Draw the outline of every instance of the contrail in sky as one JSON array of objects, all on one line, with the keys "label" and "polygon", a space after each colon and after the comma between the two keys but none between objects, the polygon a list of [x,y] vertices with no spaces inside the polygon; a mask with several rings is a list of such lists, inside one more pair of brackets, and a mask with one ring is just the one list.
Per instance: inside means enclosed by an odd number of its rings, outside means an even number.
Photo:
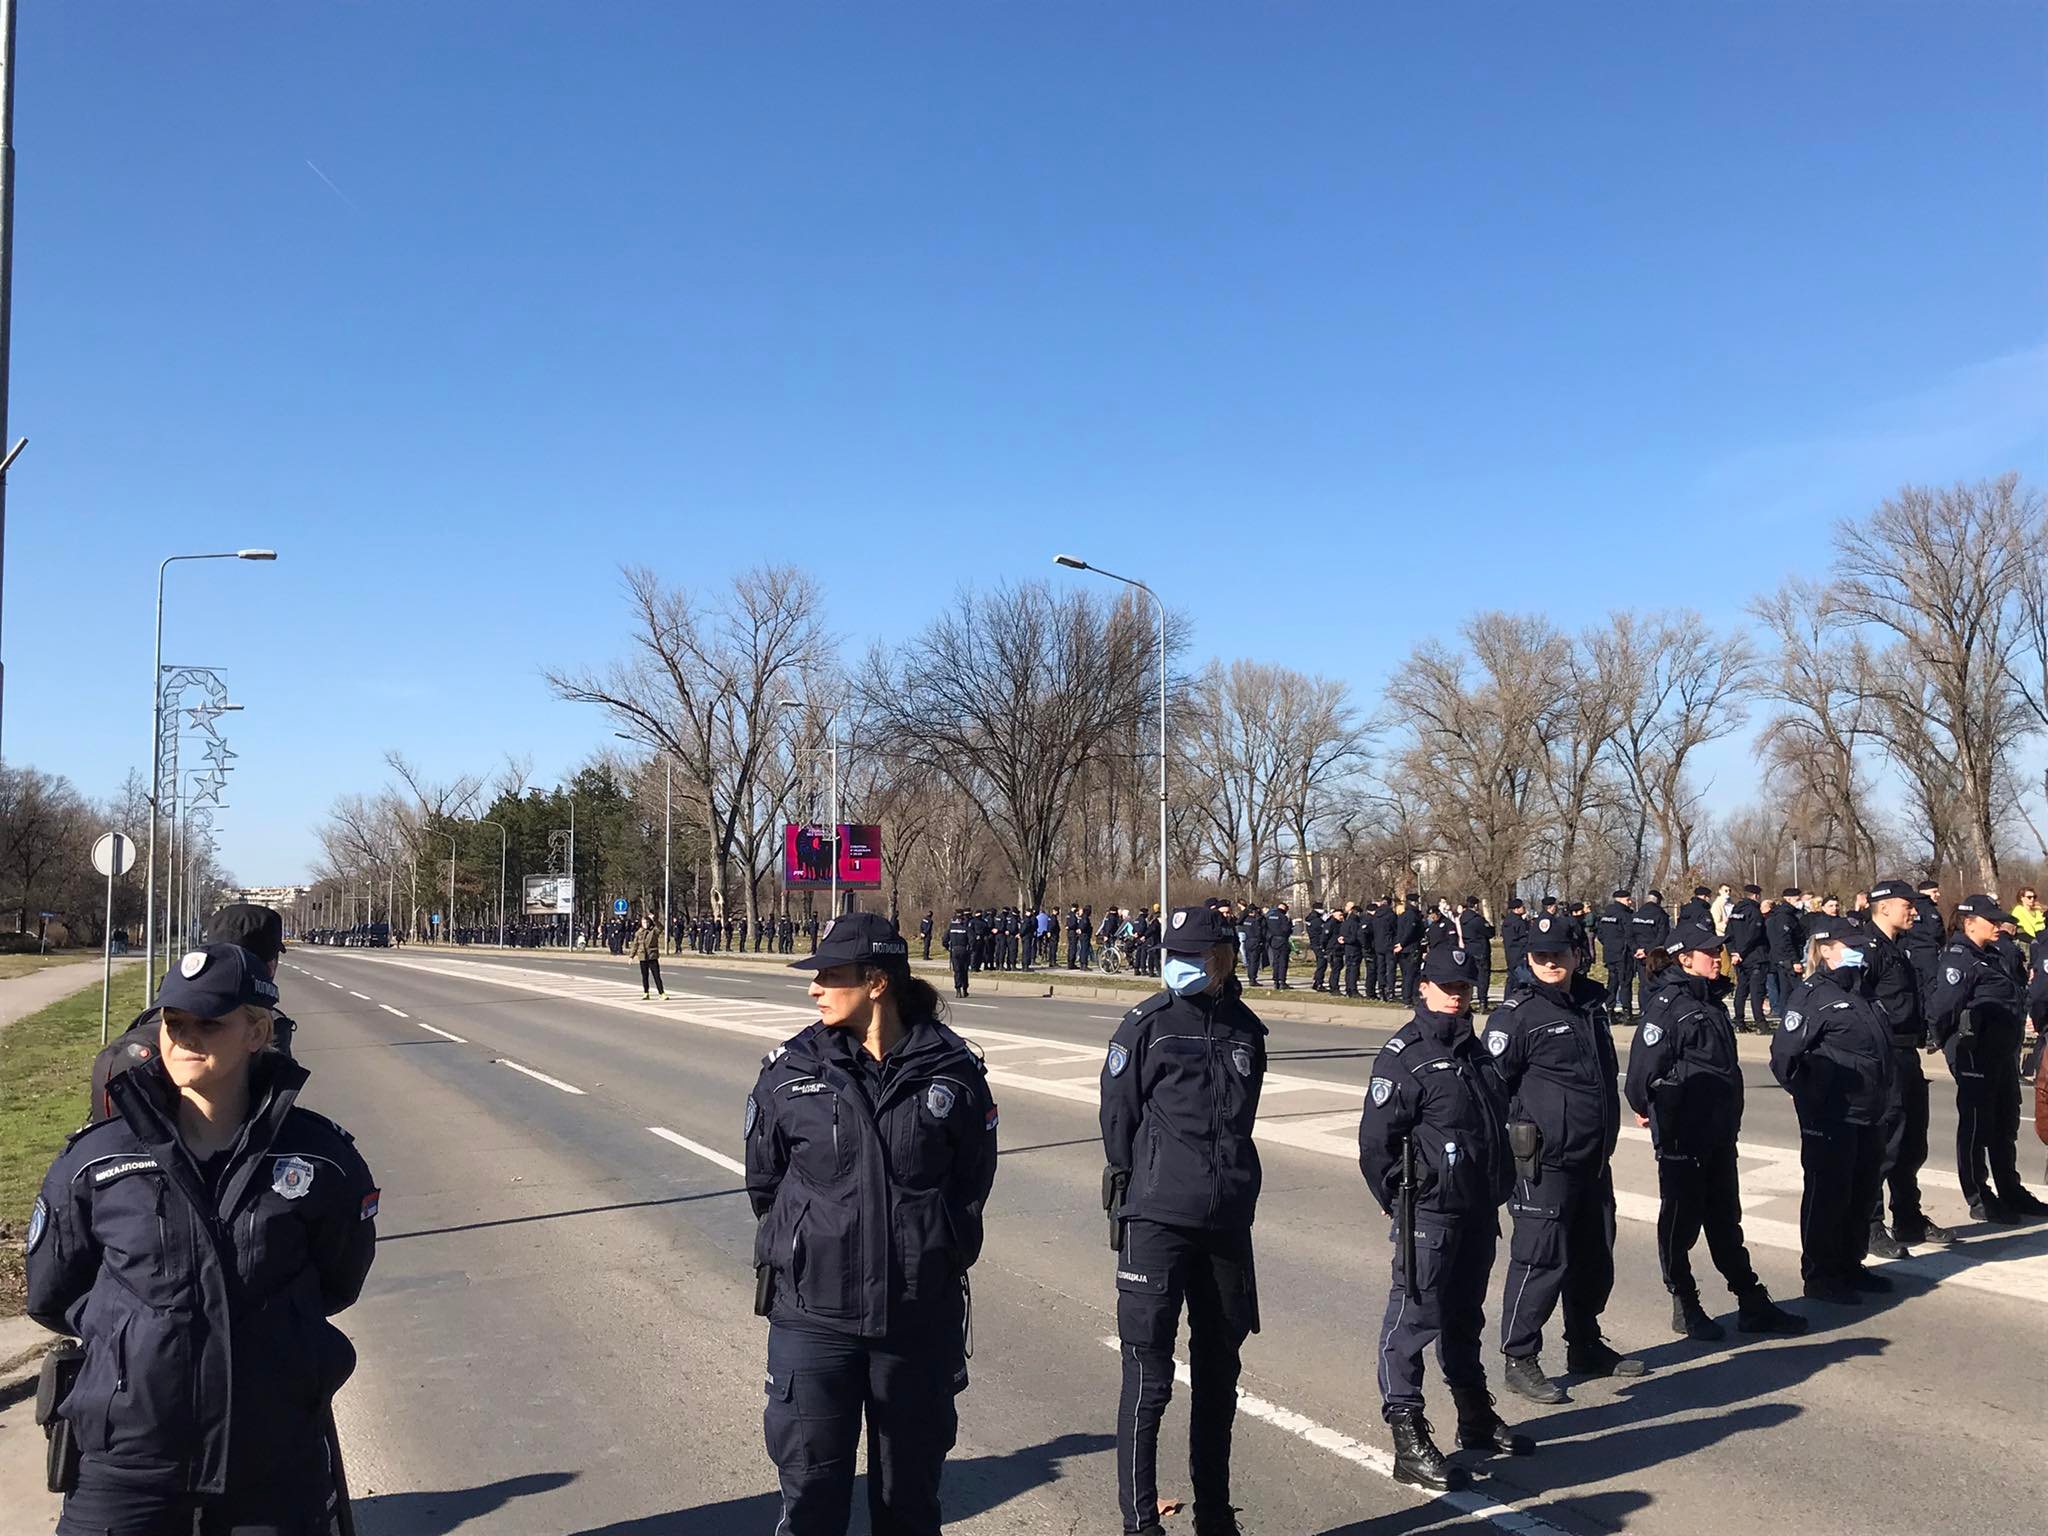
[{"label": "contrail in sky", "polygon": [[363,211],[349,196],[308,157],[305,162],[310,170],[346,204],[359,214]]}]

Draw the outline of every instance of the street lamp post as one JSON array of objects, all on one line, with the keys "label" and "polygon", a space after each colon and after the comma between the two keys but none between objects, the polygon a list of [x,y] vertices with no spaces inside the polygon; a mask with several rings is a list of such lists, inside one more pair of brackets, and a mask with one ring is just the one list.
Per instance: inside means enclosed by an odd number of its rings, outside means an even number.
[{"label": "street lamp post", "polygon": [[445,943],[452,943],[454,909],[454,889],[456,862],[456,836],[452,833],[447,833],[450,839],[451,847],[447,911],[444,915],[440,940]]},{"label": "street lamp post", "polygon": [[1055,564],[1079,571],[1090,571],[1146,593],[1157,609],[1159,626],[1159,767],[1158,771],[1159,855],[1159,905],[1161,922],[1166,921],[1168,884],[1167,865],[1168,792],[1167,787],[1167,656],[1166,611],[1159,596],[1144,582],[1113,573],[1078,558],[1063,554],[1055,556]]},{"label": "street lamp post", "polygon": [[159,813],[162,688],[162,641],[165,575],[169,564],[180,561],[223,559],[275,561],[277,552],[267,549],[244,549],[235,551],[170,556],[160,562],[155,613],[155,636],[152,672],[152,720],[149,750],[150,775],[148,800],[149,830],[146,869],[145,960],[145,1006],[152,1002],[155,994],[154,949],[156,851],[156,824]]},{"label": "street lamp post", "polygon": [[[828,748],[830,756],[828,802],[828,815],[832,831],[832,847],[829,892],[830,913],[834,919],[840,914],[837,890],[837,872],[840,854],[840,829],[837,778],[837,709],[828,718]],[[792,699],[779,700],[779,707],[786,709],[803,709],[803,701]]]},{"label": "street lamp post", "polygon": [[507,830],[503,824],[479,818],[475,824],[497,828],[501,834],[501,857],[500,890],[498,909],[499,944],[501,949],[505,946],[506,932],[505,907],[506,875],[509,840]]},{"label": "street lamp post", "polygon": [[[671,923],[672,855],[672,775],[673,753],[665,748],[660,749],[664,764],[664,885],[662,909],[662,928],[665,942]],[[613,732],[616,738],[640,744],[639,739],[623,732]]]}]

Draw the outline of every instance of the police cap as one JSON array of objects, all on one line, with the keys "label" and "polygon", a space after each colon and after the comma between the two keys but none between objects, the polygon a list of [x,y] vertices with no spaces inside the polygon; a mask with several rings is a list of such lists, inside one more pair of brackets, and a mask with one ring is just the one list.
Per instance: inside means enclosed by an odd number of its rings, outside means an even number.
[{"label": "police cap", "polygon": [[238,944],[266,962],[274,962],[285,950],[280,913],[266,906],[248,903],[235,903],[223,907],[209,918],[205,926],[204,939],[209,943]]},{"label": "police cap", "polygon": [[828,921],[820,934],[813,955],[789,963],[792,969],[821,970],[844,964],[877,963],[892,960],[907,961],[909,949],[894,923],[882,914],[857,911],[840,915]]},{"label": "police cap", "polygon": [[1663,946],[1669,952],[1676,953],[1689,950],[1709,952],[1718,952],[1724,948],[1724,940],[1716,931],[1711,921],[1693,918],[1677,923]]},{"label": "police cap", "polygon": [[1229,921],[1220,914],[1206,907],[1184,907],[1173,912],[1164,929],[1161,946],[1166,952],[1178,954],[1199,954],[1218,944],[1236,944],[1237,937]]},{"label": "police cap", "polygon": [[1441,986],[1476,983],[1478,979],[1478,958],[1465,949],[1440,943],[1431,945],[1426,952],[1422,969],[1423,979]]},{"label": "police cap", "polygon": [[1861,923],[1850,916],[1821,914],[1808,919],[1805,925],[1805,933],[1809,941],[1825,942],[1829,941],[1851,943],[1862,937],[1864,931]]},{"label": "police cap", "polygon": [[162,1009],[177,1009],[203,1019],[219,1019],[245,1004],[276,1008],[279,991],[264,973],[263,962],[237,943],[212,943],[186,953],[170,969],[158,991],[155,1004]]},{"label": "police cap", "polygon": [[1966,897],[1956,905],[1957,916],[1974,916],[1996,924],[2010,923],[2015,920],[1989,895],[1975,894]]},{"label": "police cap", "polygon": [[1879,901],[1895,899],[1912,901],[1917,893],[1912,883],[1896,877],[1888,877],[1877,882],[1868,892],[1869,899],[1874,906]]},{"label": "police cap", "polygon": [[1564,953],[1570,951],[1571,945],[1568,924],[1563,918],[1549,915],[1537,918],[1530,927],[1527,942],[1530,953]]}]

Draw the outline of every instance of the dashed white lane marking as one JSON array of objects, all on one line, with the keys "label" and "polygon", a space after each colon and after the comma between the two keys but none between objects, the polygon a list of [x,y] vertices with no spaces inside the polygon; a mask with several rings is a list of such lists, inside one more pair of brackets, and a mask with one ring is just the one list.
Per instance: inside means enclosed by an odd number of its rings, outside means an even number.
[{"label": "dashed white lane marking", "polygon": [[694,1154],[734,1174],[744,1176],[746,1171],[744,1164],[722,1153],[664,1127],[650,1126],[647,1130],[653,1135]]},{"label": "dashed white lane marking", "polygon": [[[1388,1452],[1240,1389],[1237,1400],[1237,1413],[1262,1421],[1315,1447],[1392,1480],[1395,1462]],[[1465,1514],[1521,1536],[1563,1536],[1561,1528],[1473,1491],[1434,1494],[1416,1489],[1418,1499],[1447,1504]],[[1187,1363],[1175,1356],[1175,1378],[1181,1385],[1192,1387],[1192,1377]],[[1106,1337],[1100,1341],[1111,1350],[1120,1352],[1120,1340]]]},{"label": "dashed white lane marking", "polygon": [[556,1089],[572,1095],[583,1096],[585,1091],[576,1086],[506,1058],[496,1058],[499,1063]]},{"label": "dashed white lane marking", "polygon": [[421,1021],[413,1020],[417,1027],[455,1043],[464,1044],[468,1043],[467,1039]]},{"label": "dashed white lane marking", "polygon": [[409,1018],[409,1015],[398,1009],[388,1004],[379,1004],[378,1006],[385,1011],[401,1019]]},{"label": "dashed white lane marking", "polygon": [[963,999],[955,999],[954,1006],[989,1010],[993,1011],[997,1009],[998,1005],[969,1002]]},{"label": "dashed white lane marking", "polygon": [[361,1000],[370,1001],[369,995],[355,991],[352,989],[348,989],[350,995]]},{"label": "dashed white lane marking", "polygon": [[341,983],[329,981],[326,984],[338,990],[346,990]]}]

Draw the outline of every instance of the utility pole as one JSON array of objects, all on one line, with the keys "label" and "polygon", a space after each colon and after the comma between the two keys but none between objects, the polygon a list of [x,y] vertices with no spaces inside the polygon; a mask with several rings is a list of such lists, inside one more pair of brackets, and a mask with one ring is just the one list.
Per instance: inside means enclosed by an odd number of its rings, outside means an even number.
[{"label": "utility pole", "polygon": [[[0,67],[0,449],[7,444],[11,334],[11,312],[14,227],[15,156],[13,144],[14,90],[16,47],[16,0],[0,0]],[[0,596],[4,596],[5,504],[5,466],[0,464]],[[4,661],[0,661],[0,709],[4,709]],[[153,983],[145,982],[145,992],[153,991]]]}]

